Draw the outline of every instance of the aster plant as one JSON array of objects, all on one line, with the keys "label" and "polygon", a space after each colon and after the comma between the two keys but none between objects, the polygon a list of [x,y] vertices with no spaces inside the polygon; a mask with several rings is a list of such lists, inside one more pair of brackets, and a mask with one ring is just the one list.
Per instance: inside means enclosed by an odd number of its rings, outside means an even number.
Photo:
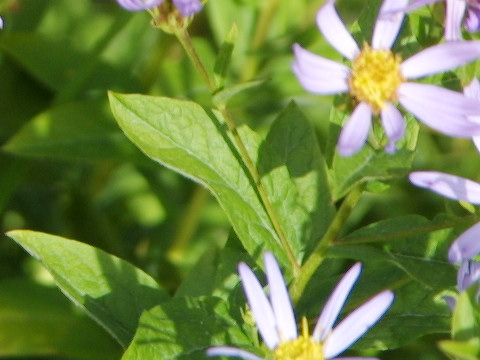
[{"label": "aster plant", "polygon": [[[0,223],[8,235],[0,241],[0,358],[57,358],[103,360],[200,360],[231,357],[252,360],[307,360],[442,359],[439,349],[453,360],[472,360],[480,357],[480,211],[480,153],[480,34],[462,31],[478,29],[478,1],[446,0],[446,21],[441,6],[419,9],[434,1],[382,0],[86,0],[0,1],[0,12],[7,25],[0,33],[1,115]],[[67,234],[79,241],[37,230]]]}]

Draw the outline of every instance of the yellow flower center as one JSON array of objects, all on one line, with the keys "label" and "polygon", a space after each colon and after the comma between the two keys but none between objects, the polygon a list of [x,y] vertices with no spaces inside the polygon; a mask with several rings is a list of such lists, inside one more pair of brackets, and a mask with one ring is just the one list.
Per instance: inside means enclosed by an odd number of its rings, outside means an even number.
[{"label": "yellow flower center", "polygon": [[280,343],[274,351],[274,360],[324,360],[322,345],[311,338],[308,331],[308,324],[306,318],[302,318],[302,334],[295,339],[287,342]]},{"label": "yellow flower center", "polygon": [[366,43],[361,52],[353,62],[351,76],[349,80],[350,92],[359,102],[367,102],[371,107],[376,115],[384,108],[386,102],[392,101],[396,99],[396,90],[400,84],[404,81],[400,71],[401,58],[398,54],[394,54],[389,50],[374,50]]}]

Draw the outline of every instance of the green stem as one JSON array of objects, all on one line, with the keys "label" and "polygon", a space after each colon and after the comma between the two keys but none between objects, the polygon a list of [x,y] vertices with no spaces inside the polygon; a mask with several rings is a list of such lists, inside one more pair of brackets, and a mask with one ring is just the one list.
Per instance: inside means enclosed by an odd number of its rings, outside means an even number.
[{"label": "green stem", "polygon": [[343,201],[332,222],[323,237],[319,242],[314,250],[302,267],[298,278],[295,279],[290,288],[290,292],[293,302],[297,302],[304,291],[307,285],[314,273],[324,260],[324,253],[337,237],[355,206],[363,193],[365,185],[362,184],[350,192],[347,197]]},{"label": "green stem", "polygon": [[[251,158],[243,141],[237,130],[236,125],[231,115],[228,111],[225,105],[220,105],[217,109],[221,112],[231,134],[234,142],[241,158],[247,168],[252,179],[256,187],[259,196],[266,212],[292,266],[292,269],[295,276],[299,273],[300,267],[296,259],[293,251],[288,241],[280,221],[270,201],[267,193],[261,182],[261,178],[256,165]],[[216,89],[215,83],[210,76],[192,44],[191,39],[186,29],[178,29],[175,33],[180,42],[196,68],[204,79],[211,93],[214,93]]]},{"label": "green stem", "polygon": [[188,55],[196,69],[200,74],[206,83],[211,93],[213,93],[216,89],[215,83],[210,76],[194,47],[188,32],[186,28],[176,29],[175,35],[178,39]]},{"label": "green stem", "polygon": [[259,65],[258,56],[255,56],[255,52],[263,45],[267,36],[270,25],[274,17],[275,12],[280,2],[279,0],[269,0],[265,5],[261,13],[254,32],[254,36],[252,40],[252,52],[253,54],[249,56],[245,67],[242,76],[242,80],[245,81],[250,79],[256,74]]}]

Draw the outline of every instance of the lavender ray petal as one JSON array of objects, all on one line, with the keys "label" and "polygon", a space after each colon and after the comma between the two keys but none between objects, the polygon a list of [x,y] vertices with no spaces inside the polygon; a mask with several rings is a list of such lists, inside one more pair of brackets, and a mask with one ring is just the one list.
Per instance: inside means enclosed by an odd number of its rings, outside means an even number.
[{"label": "lavender ray petal", "polygon": [[385,107],[381,112],[381,116],[383,127],[387,136],[389,140],[389,145],[395,149],[395,142],[403,138],[405,131],[405,122],[403,116],[397,108],[390,103],[387,103]]},{"label": "lavender ray petal", "polygon": [[467,6],[466,1],[462,0],[446,0],[446,4],[445,27],[444,29],[445,33],[445,39],[448,41],[457,41],[462,40],[461,27],[463,21],[463,17]]},{"label": "lavender ray petal", "polygon": [[277,333],[275,317],[271,306],[258,280],[250,268],[245,263],[241,263],[238,265],[238,269],[241,279],[245,294],[259,331],[266,345],[271,349],[275,348],[280,340]]},{"label": "lavender ray petal", "polygon": [[361,263],[357,263],[351,267],[347,273],[343,276],[329,297],[322,311],[312,334],[312,338],[317,342],[323,342],[330,332],[346,300],[358,278],[361,271]]},{"label": "lavender ray petal", "polygon": [[471,227],[459,236],[452,244],[449,249],[448,254],[448,259],[450,263],[458,263],[467,260],[471,259],[480,253],[480,222]]},{"label": "lavender ray petal", "polygon": [[330,44],[335,49],[348,59],[353,60],[360,50],[356,42],[346,28],[343,22],[340,18],[335,8],[335,0],[327,0],[325,4],[321,7],[317,13],[316,19],[317,25],[325,38]]},{"label": "lavender ray petal", "polygon": [[433,85],[427,84],[406,82],[401,84],[397,90],[398,96],[415,97],[421,97],[417,100],[424,103],[425,107],[431,107],[435,110],[451,114],[460,115],[480,115],[480,100],[476,99],[470,98],[461,93]]},{"label": "lavender ray petal", "polygon": [[453,41],[432,46],[425,49],[403,61],[401,65],[401,71],[404,76],[409,79],[419,78],[438,73],[455,68],[472,61],[480,57],[480,41]]},{"label": "lavender ray petal", "polygon": [[324,344],[324,355],[327,360],[341,353],[360,338],[360,337],[380,319],[392,304],[394,297],[393,292],[387,290],[377,295],[356,309],[337,325],[327,338]]},{"label": "lavender ray petal", "polygon": [[292,306],[286,286],[280,269],[272,253],[267,252],[264,256],[264,260],[268,282],[270,289],[270,299],[275,317],[278,331],[281,341],[288,341],[297,338],[297,330],[295,318]]},{"label": "lavender ray petal", "polygon": [[343,156],[351,156],[360,150],[365,143],[371,126],[372,110],[368,104],[361,101],[354,110],[350,118],[344,126],[340,134],[337,146],[339,154]]},{"label": "lavender ray petal", "polygon": [[[467,112],[474,112],[478,106],[475,101],[471,102],[459,98],[459,94],[449,90],[440,88],[430,85],[423,84],[403,83],[397,91],[398,99],[401,105],[428,126],[440,132],[450,136],[465,138],[480,135],[480,124],[476,123],[463,114]],[[439,95],[444,97],[435,98],[435,94]],[[462,103],[469,107],[462,108]]]},{"label": "lavender ray petal", "polygon": [[117,0],[117,3],[121,6],[127,10],[132,11],[140,11],[149,9],[160,5],[163,1],[164,0]]},{"label": "lavender ray petal", "polygon": [[350,73],[350,69],[344,65],[314,54],[304,49],[296,43],[293,47],[295,57],[295,61],[292,66],[293,71],[302,86],[308,91],[317,94],[333,94],[348,92],[348,80]]},{"label": "lavender ray petal", "polygon": [[382,49],[387,50],[391,48],[398,34],[404,18],[405,14],[403,11],[392,12],[393,10],[407,6],[409,0],[385,0],[382,5],[379,11],[379,14],[384,14],[389,13],[389,15],[378,16],[374,27],[372,39],[372,48],[377,49]]},{"label": "lavender ray petal", "polygon": [[434,171],[417,171],[409,174],[409,179],[411,183],[419,187],[426,188],[450,199],[464,201],[474,204],[480,204],[480,184],[471,180],[453,175]]},{"label": "lavender ray petal", "polygon": [[206,354],[208,356],[218,356],[235,357],[247,360],[264,360],[256,355],[247,351],[240,349],[232,347],[224,346],[215,346],[207,349]]},{"label": "lavender ray petal", "polygon": [[474,78],[470,83],[470,84],[464,87],[463,90],[464,95],[468,97],[469,98],[476,99],[480,100],[480,83],[477,78]]},{"label": "lavender ray petal", "polygon": [[175,7],[179,10],[182,15],[182,16],[186,17],[194,14],[197,13],[202,10],[203,6],[202,2],[199,0],[173,0]]}]

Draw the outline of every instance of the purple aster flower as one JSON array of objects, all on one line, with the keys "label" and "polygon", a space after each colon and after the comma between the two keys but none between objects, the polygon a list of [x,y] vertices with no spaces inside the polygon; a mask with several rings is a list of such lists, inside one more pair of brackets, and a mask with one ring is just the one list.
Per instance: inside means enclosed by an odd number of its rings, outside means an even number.
[{"label": "purple aster flower", "polygon": [[[267,347],[273,351],[275,360],[282,360],[295,358],[322,359],[331,359],[342,353],[380,319],[393,302],[394,296],[391,291],[383,291],[356,309],[334,328],[332,328],[345,302],[361,271],[361,264],[357,263],[347,272],[337,285],[328,300],[319,318],[311,336],[309,335],[307,321],[303,318],[302,333],[298,335],[294,314],[288,292],[279,267],[272,253],[266,253],[264,257],[267,278],[270,290],[270,297],[266,296],[258,280],[250,268],[244,263],[239,263],[239,272],[246,297],[259,331]],[[248,360],[263,360],[256,355],[240,349],[226,346],[220,346],[207,349],[207,355],[236,357]],[[341,359],[374,360],[371,358],[335,358]]]},{"label": "purple aster flower", "polygon": [[[480,30],[480,0],[445,0],[445,39],[448,41],[456,41],[462,39],[461,28],[462,22],[468,32],[475,32]],[[406,7],[402,9],[396,9],[400,11],[410,11],[425,5],[434,3],[444,0],[414,0]]]},{"label": "purple aster flower", "polygon": [[[469,138],[480,134],[480,125],[469,120],[467,116],[480,115],[480,103],[457,92],[431,85],[405,81],[409,79],[416,79],[448,70],[459,66],[480,57],[480,41],[451,42],[432,46],[402,61],[400,55],[392,53],[390,49],[396,39],[404,17],[404,12],[395,12],[388,16],[383,15],[377,18],[374,28],[371,45],[365,44],[361,50],[340,19],[335,8],[335,0],[327,0],[317,13],[317,25],[326,39],[335,49],[352,62],[351,69],[345,65],[314,54],[304,49],[298,44],[294,45],[295,60],[293,64],[293,70],[303,87],[310,92],[323,95],[328,94],[348,93],[357,100],[358,104],[340,134],[338,145],[339,153],[344,156],[352,155],[359,151],[366,141],[371,125],[372,115],[379,115],[389,142],[387,150],[394,150],[395,143],[404,136],[405,124],[402,114],[393,104],[397,101],[406,109],[427,125],[440,132],[452,136]],[[379,10],[383,13],[407,6],[408,0],[385,0]]]},{"label": "purple aster flower", "polygon": [[[144,10],[151,9],[158,6],[162,4],[163,0],[117,0],[118,3],[124,8],[130,11],[139,11]],[[181,14],[185,17],[192,15],[198,12],[202,9],[203,5],[200,0],[172,0],[175,6]]]}]

